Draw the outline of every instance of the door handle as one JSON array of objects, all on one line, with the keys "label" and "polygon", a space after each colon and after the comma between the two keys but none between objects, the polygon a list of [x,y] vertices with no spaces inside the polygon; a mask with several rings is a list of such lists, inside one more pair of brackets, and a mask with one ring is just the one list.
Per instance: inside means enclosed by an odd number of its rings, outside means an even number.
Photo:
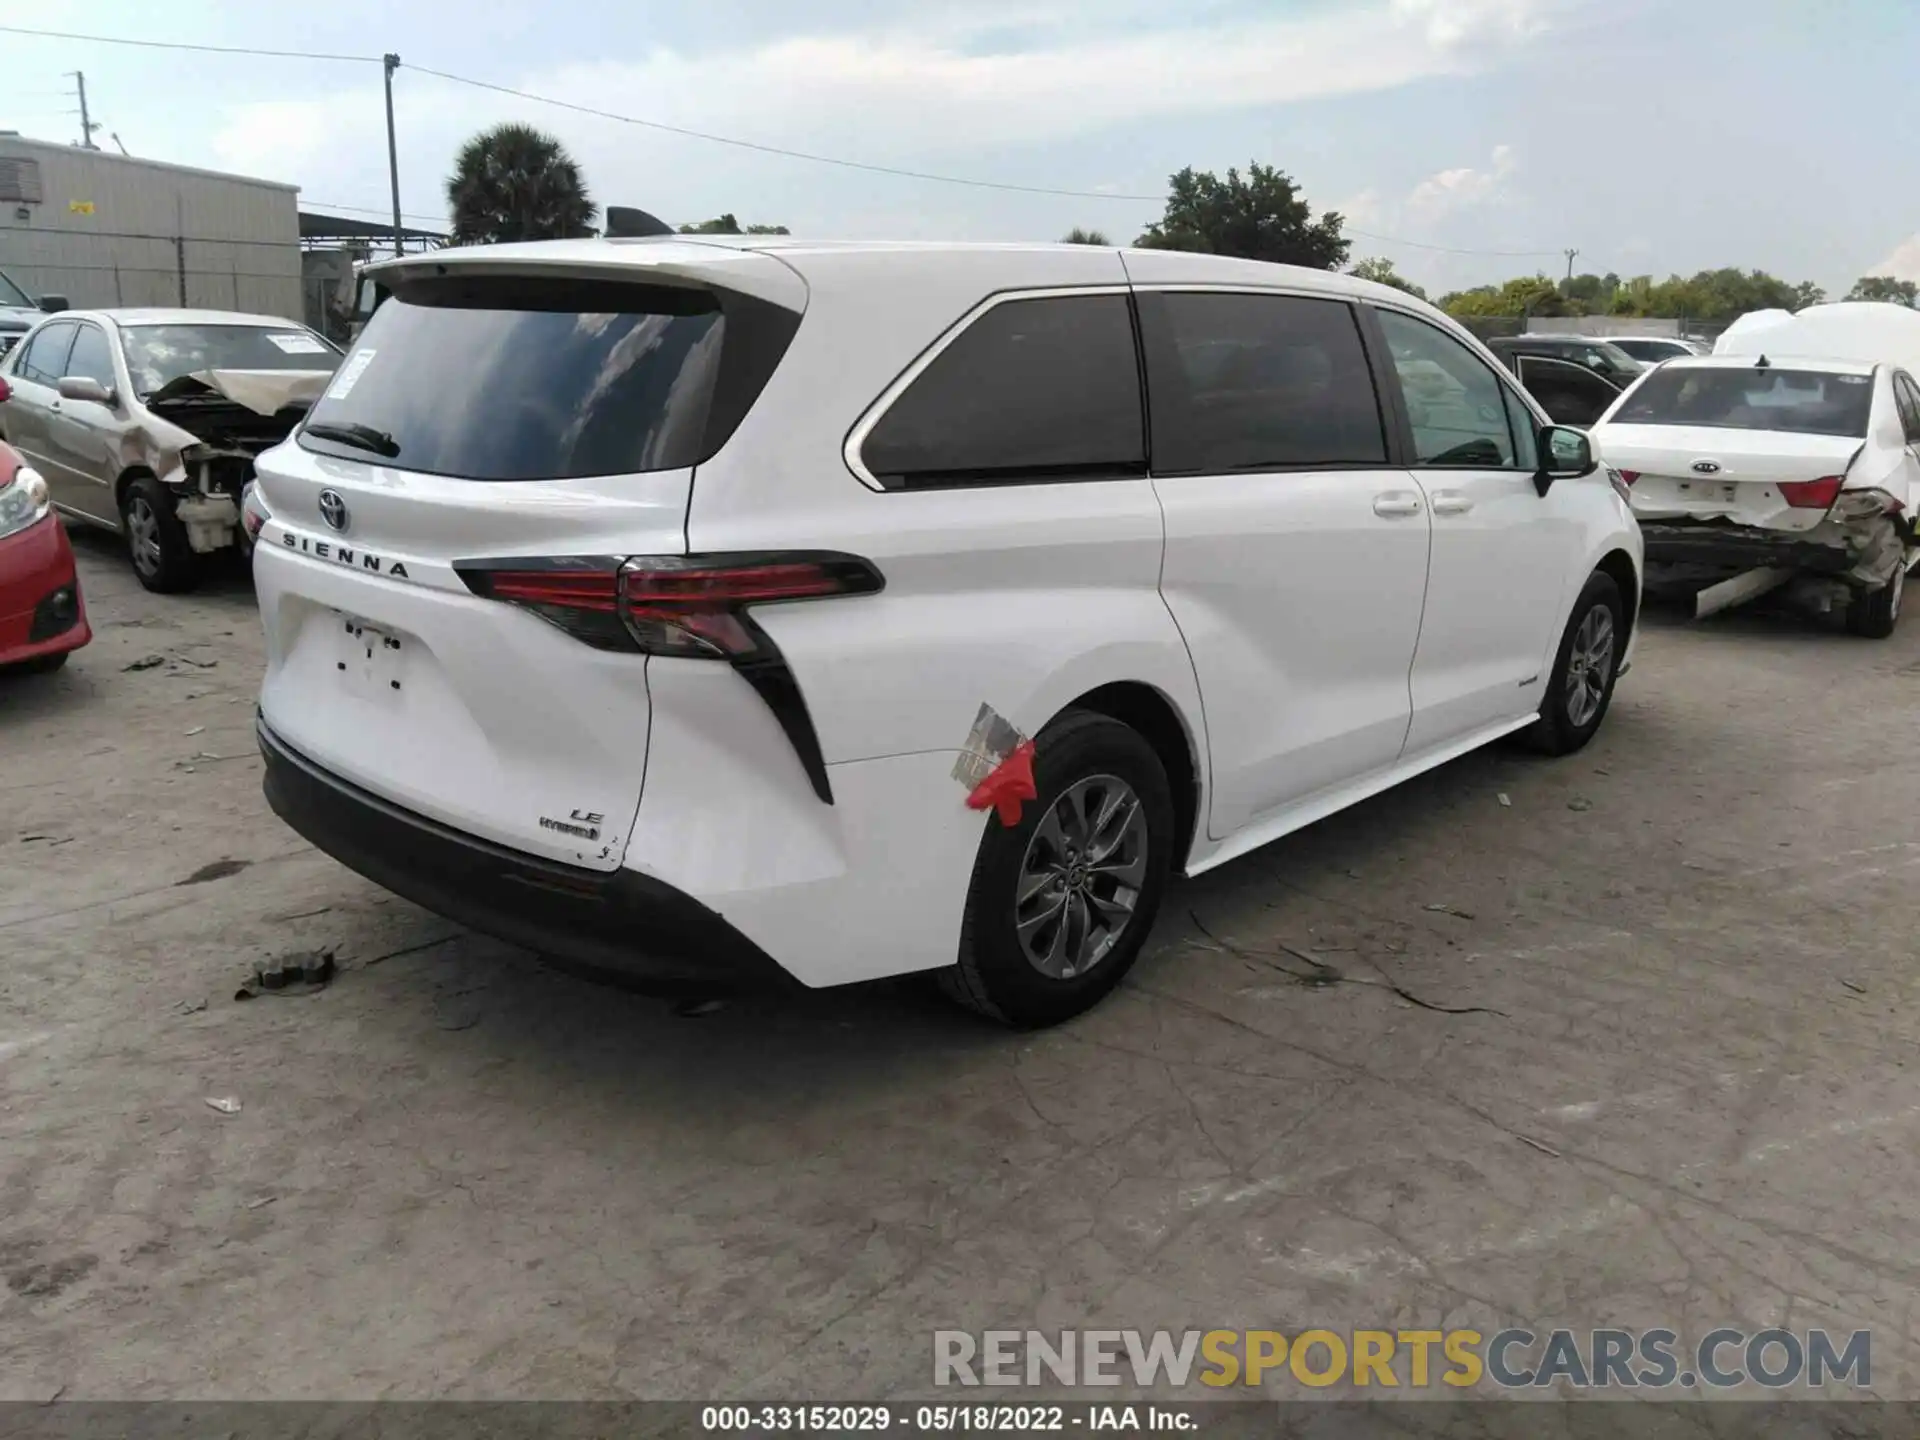
[{"label": "door handle", "polygon": [[1419,513],[1421,506],[1420,498],[1406,492],[1386,492],[1375,497],[1373,504],[1374,513],[1384,518],[1395,518],[1409,516]]},{"label": "door handle", "polygon": [[1431,496],[1432,509],[1436,515],[1459,515],[1469,513],[1474,506],[1471,498],[1459,492],[1447,491],[1438,491]]}]

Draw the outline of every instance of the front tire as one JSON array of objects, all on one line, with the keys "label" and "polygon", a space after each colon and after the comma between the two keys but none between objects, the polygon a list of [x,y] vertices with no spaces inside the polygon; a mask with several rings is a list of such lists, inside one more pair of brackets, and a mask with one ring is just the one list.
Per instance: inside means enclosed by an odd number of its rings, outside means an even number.
[{"label": "front tire", "polygon": [[191,547],[186,530],[176,514],[172,498],[158,480],[148,475],[135,478],[126,488],[120,507],[123,528],[136,577],[145,588],[156,593],[178,593],[193,589],[199,578],[199,558]]},{"label": "front tire", "polygon": [[1170,869],[1174,830],[1170,783],[1156,752],[1136,731],[1109,716],[1071,709],[1037,738],[1034,761],[1036,798],[1024,804],[1019,822],[1010,829],[989,813],[968,895],[956,966],[941,974],[942,987],[955,1000],[1012,1028],[1029,1029],[1060,1023],[1089,1009],[1115,987],[1135,962],[1153,925]]},{"label": "front tire", "polygon": [[1856,593],[1849,606],[1846,619],[1847,627],[1852,634],[1865,638],[1882,639],[1891,637],[1898,623],[1906,576],[1904,560],[1886,584],[1875,590]]},{"label": "front tire", "polygon": [[1551,755],[1567,755],[1580,750],[1594,737],[1610,706],[1626,636],[1625,607],[1618,585],[1609,575],[1598,571],[1590,577],[1575,604],[1558,650],[1539,718],[1523,736],[1533,748]]}]

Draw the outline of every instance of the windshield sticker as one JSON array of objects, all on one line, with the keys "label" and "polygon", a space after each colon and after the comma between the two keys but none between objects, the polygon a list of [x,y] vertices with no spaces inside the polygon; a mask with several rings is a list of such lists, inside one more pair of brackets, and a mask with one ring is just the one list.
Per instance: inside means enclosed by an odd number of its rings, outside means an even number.
[{"label": "windshield sticker", "polygon": [[372,362],[377,352],[372,349],[361,349],[354,352],[344,363],[326,393],[326,398],[333,400],[343,400],[347,398],[362,375]]},{"label": "windshield sticker", "polygon": [[325,354],[328,348],[316,337],[295,333],[270,333],[266,338],[284,354]]}]

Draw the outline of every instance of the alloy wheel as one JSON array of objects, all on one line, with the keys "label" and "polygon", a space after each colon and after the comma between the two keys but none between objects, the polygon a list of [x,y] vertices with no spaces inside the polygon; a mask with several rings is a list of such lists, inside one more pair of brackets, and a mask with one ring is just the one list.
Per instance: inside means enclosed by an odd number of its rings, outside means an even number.
[{"label": "alloy wheel", "polygon": [[1132,786],[1117,776],[1102,774],[1081,779],[1049,805],[1028,843],[1017,882],[1013,920],[1019,943],[1029,963],[1044,976],[1063,980],[1081,976],[1105,959],[1130,926],[1148,874],[1149,842],[1145,808]]},{"label": "alloy wheel", "polygon": [[128,505],[127,514],[131,556],[134,564],[141,574],[150,576],[158,573],[161,567],[162,557],[158,518],[145,496],[135,496]]},{"label": "alloy wheel", "polygon": [[1586,613],[1577,629],[1569,656],[1565,697],[1568,721],[1576,728],[1585,728],[1600,711],[1613,670],[1615,639],[1615,624],[1611,607],[1597,603]]}]

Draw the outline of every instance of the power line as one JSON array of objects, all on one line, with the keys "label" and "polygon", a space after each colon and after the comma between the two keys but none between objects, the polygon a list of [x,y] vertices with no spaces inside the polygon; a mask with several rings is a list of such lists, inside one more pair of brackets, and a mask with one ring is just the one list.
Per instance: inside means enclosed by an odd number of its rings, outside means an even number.
[{"label": "power line", "polygon": [[283,50],[148,40],[50,30],[0,24],[0,32],[19,34],[41,38],[50,38],[142,48],[174,50],[274,58],[305,59],[337,62],[381,64],[381,57],[320,52]]},{"label": "power line", "polygon": [[[334,210],[375,215],[385,217],[391,213],[389,209],[382,208],[350,205],[314,200],[302,203],[325,210]],[[448,217],[441,215],[430,215],[412,212],[403,212],[403,218],[430,221],[443,225],[449,224]]]},{"label": "power line", "polygon": [[[1163,204],[1165,196],[1071,189],[985,180],[860,161],[762,143],[618,113],[416,64],[403,67],[445,81],[624,124],[782,158],[895,177],[985,190],[1087,200]],[[148,48],[383,65],[385,57],[194,44],[183,42],[140,40],[0,25],[0,32]],[[1502,258],[1528,258],[1565,254],[1560,250],[1504,250],[1438,245],[1348,227],[1348,232],[1362,239],[1441,253]],[[329,208],[386,214],[367,207],[334,206]]]},{"label": "power line", "polygon": [[857,161],[760,143],[616,113],[409,63],[407,69],[452,82],[618,122],[766,154],[873,173],[976,188],[1072,198],[1162,203],[1164,197],[1077,190],[981,180]]},{"label": "power line", "polygon": [[1452,254],[1506,258],[1529,258],[1550,255],[1563,256],[1565,250],[1501,250],[1454,247],[1432,244],[1360,230],[1346,224],[1343,228],[1344,233],[1383,243]]}]

